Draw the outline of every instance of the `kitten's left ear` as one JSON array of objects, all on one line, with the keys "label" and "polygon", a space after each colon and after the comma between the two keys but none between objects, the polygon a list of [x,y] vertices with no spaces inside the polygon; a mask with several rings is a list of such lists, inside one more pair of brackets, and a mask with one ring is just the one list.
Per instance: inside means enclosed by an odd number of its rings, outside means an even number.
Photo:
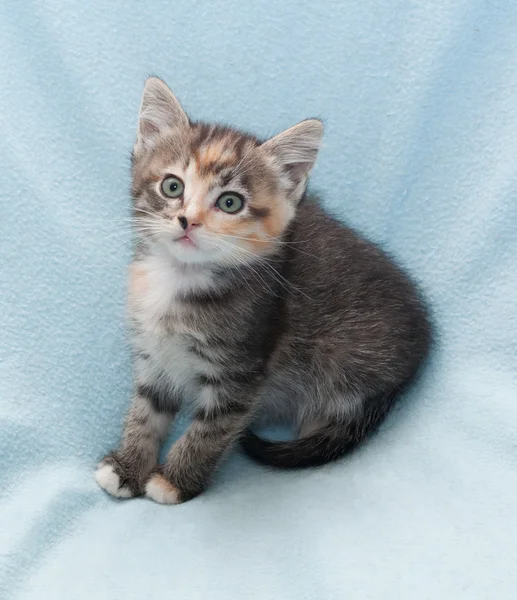
[{"label": "kitten's left ear", "polygon": [[142,97],[140,110],[135,153],[154,147],[159,137],[165,130],[176,129],[181,130],[189,127],[189,119],[177,99],[166,84],[160,79],[156,77],[150,77],[146,81]]},{"label": "kitten's left ear", "polygon": [[300,201],[305,190],[307,179],[315,161],[323,133],[323,123],[315,118],[303,121],[270,139],[263,143],[261,147],[271,156],[280,167],[284,173],[289,196],[296,204]]}]

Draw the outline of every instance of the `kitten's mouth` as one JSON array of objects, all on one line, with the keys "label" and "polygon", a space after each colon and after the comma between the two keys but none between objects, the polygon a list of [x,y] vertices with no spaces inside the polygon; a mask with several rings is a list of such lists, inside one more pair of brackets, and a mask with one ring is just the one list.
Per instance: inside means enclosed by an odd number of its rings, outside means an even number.
[{"label": "kitten's mouth", "polygon": [[193,241],[188,235],[189,234],[186,234],[175,241],[179,242],[182,246],[189,247],[196,247],[196,245]]}]

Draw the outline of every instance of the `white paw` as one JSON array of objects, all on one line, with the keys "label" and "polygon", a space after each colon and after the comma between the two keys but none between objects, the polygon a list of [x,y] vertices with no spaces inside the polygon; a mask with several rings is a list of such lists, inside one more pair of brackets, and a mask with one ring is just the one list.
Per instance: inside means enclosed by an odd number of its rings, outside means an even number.
[{"label": "white paw", "polygon": [[179,490],[176,488],[160,474],[153,474],[145,485],[145,492],[146,496],[158,503],[163,504],[176,504],[180,503],[180,497]]},{"label": "white paw", "polygon": [[120,487],[120,480],[119,476],[111,465],[103,463],[100,463],[95,474],[95,478],[98,485],[111,495],[120,498],[129,498],[133,496],[131,490],[126,486]]}]

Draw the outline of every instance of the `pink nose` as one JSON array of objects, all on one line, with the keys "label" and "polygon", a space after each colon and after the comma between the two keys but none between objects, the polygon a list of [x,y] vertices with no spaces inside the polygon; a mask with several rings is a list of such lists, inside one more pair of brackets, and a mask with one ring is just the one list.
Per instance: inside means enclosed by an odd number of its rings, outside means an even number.
[{"label": "pink nose", "polygon": [[198,226],[201,224],[195,223],[190,223],[189,225],[187,218],[184,216],[180,216],[179,215],[178,220],[181,226],[184,230],[188,232],[189,231],[193,228]]}]

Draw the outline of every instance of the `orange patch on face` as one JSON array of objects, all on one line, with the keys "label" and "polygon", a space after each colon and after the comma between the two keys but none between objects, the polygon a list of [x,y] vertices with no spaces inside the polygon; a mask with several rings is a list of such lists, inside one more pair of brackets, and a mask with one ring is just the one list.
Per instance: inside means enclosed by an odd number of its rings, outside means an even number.
[{"label": "orange patch on face", "polygon": [[284,230],[288,223],[286,216],[285,211],[278,210],[265,217],[262,221],[262,225],[265,232],[269,239],[278,237]]},{"label": "orange patch on face", "polygon": [[274,245],[273,241],[268,241],[259,239],[255,236],[250,236],[249,240],[250,250],[258,254],[265,254],[267,251],[272,249]]},{"label": "orange patch on face", "polygon": [[285,199],[265,192],[253,198],[253,203],[249,210],[242,216],[240,214],[212,216],[208,210],[205,216],[207,220],[205,223],[207,230],[216,235],[220,234],[235,237],[234,245],[244,247],[256,254],[262,255],[270,252],[276,245],[275,243],[285,230],[294,215],[294,207]]},{"label": "orange patch on face", "polygon": [[268,208],[268,212],[265,216],[256,219],[260,235],[250,236],[250,242],[256,250],[274,245],[274,243],[283,233],[294,215],[294,211],[292,207],[285,199],[279,198],[268,198],[267,202],[262,198],[262,205]]},{"label": "orange patch on face", "polygon": [[236,162],[237,158],[235,152],[231,149],[227,148],[223,140],[210,143],[201,147],[196,153],[196,160],[199,172],[204,172],[212,169],[216,166],[230,166]]},{"label": "orange patch on face", "polygon": [[264,235],[258,220],[256,222],[247,220],[238,219],[237,215],[234,219],[229,217],[223,223],[219,223],[210,230],[215,234],[220,234],[230,236],[235,236],[235,241],[238,245],[242,245],[244,241],[246,246],[247,244],[248,249],[258,254],[262,254],[268,250],[273,242],[269,240],[269,236]]},{"label": "orange patch on face", "polygon": [[186,215],[189,223],[194,224],[202,225],[206,225],[209,215],[209,209],[207,209],[201,205],[197,205],[190,203],[187,207],[186,211]]}]

